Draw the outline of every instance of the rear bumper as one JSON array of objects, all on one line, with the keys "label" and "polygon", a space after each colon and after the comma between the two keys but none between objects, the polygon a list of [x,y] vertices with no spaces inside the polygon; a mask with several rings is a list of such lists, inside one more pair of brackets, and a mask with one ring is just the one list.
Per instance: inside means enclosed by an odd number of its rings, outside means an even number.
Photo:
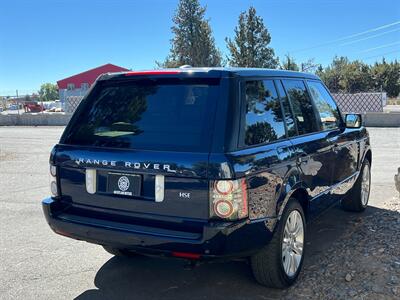
[{"label": "rear bumper", "polygon": [[165,255],[172,255],[172,252],[183,252],[199,254],[204,259],[211,258],[238,257],[250,255],[266,245],[272,239],[272,233],[265,222],[275,223],[275,219],[269,219],[256,222],[241,221],[237,222],[209,222],[204,225],[201,233],[184,232],[116,222],[68,214],[61,203],[51,198],[47,198],[42,201],[42,205],[45,217],[52,230],[58,234],[79,240],[83,240],[92,243],[119,248],[124,248],[146,254]]}]

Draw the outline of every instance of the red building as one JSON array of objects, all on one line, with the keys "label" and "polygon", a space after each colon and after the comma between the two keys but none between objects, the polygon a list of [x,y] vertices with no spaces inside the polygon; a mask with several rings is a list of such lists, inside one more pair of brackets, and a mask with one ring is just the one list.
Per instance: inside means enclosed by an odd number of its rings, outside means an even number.
[{"label": "red building", "polygon": [[91,85],[92,85],[99,75],[110,72],[115,72],[128,71],[128,69],[111,64],[106,64],[83,72],[57,81],[57,83],[59,90],[59,94],[61,102],[64,103],[67,96],[84,96]]}]

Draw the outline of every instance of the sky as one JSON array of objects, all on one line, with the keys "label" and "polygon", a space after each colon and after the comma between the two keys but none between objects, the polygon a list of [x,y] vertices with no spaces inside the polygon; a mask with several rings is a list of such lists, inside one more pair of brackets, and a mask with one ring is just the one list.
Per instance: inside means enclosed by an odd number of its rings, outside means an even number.
[{"label": "sky", "polygon": [[[155,68],[155,61],[162,61],[168,54],[170,46],[172,18],[179,0],[83,0],[0,0],[0,95],[15,95],[17,88],[20,95],[37,91],[42,83],[49,82],[55,83],[59,80],[106,63],[110,63],[136,70]],[[313,58],[315,62],[327,66],[335,55],[358,59],[371,63],[384,57],[389,61],[400,58],[400,0],[394,0],[248,0],[200,0],[201,4],[207,7],[206,16],[210,21],[216,43],[225,57],[227,53],[224,37],[233,37],[239,14],[252,4],[263,19],[272,39],[270,45],[281,59],[288,53],[300,63]]]}]

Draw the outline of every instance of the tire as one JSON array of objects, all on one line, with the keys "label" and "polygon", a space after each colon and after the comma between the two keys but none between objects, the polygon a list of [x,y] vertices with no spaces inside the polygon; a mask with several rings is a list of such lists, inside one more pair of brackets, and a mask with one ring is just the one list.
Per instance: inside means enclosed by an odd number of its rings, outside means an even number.
[{"label": "tire", "polygon": [[122,257],[131,257],[136,255],[136,253],[124,249],[120,249],[107,246],[103,246],[104,250],[111,254],[115,256]]},{"label": "tire", "polygon": [[[305,217],[302,207],[295,198],[291,198],[286,207],[278,224],[273,237],[270,243],[250,258],[251,268],[256,281],[262,285],[273,288],[283,289],[293,284],[296,280],[301,270],[304,258],[305,232],[306,234]],[[293,220],[294,213],[297,218],[301,215],[302,233],[301,257],[296,269],[290,274],[285,270],[284,263],[284,259],[293,256],[289,255],[289,252],[284,252],[283,249],[284,235],[286,242],[288,239],[284,229],[287,223],[291,224],[289,220]],[[297,243],[300,243],[298,238]],[[291,262],[290,258],[288,262]]]},{"label": "tire", "polygon": [[[370,163],[366,158],[362,165],[360,173],[355,184],[348,195],[341,201],[341,205],[344,210],[356,212],[361,212],[365,210],[368,205],[369,196],[370,194],[371,178],[371,174],[370,170],[371,168]],[[364,180],[368,180],[367,187]]]}]

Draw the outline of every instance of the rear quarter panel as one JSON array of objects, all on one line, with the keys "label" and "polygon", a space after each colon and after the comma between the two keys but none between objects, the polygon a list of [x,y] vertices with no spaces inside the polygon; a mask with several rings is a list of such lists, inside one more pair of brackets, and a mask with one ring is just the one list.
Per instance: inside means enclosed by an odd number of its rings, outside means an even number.
[{"label": "rear quarter panel", "polygon": [[299,175],[292,149],[291,143],[285,140],[275,143],[241,150],[222,155],[212,154],[210,157],[210,176],[216,179],[247,178],[249,217],[251,221],[264,221],[268,219],[274,220],[278,217],[289,194],[298,181]]}]

